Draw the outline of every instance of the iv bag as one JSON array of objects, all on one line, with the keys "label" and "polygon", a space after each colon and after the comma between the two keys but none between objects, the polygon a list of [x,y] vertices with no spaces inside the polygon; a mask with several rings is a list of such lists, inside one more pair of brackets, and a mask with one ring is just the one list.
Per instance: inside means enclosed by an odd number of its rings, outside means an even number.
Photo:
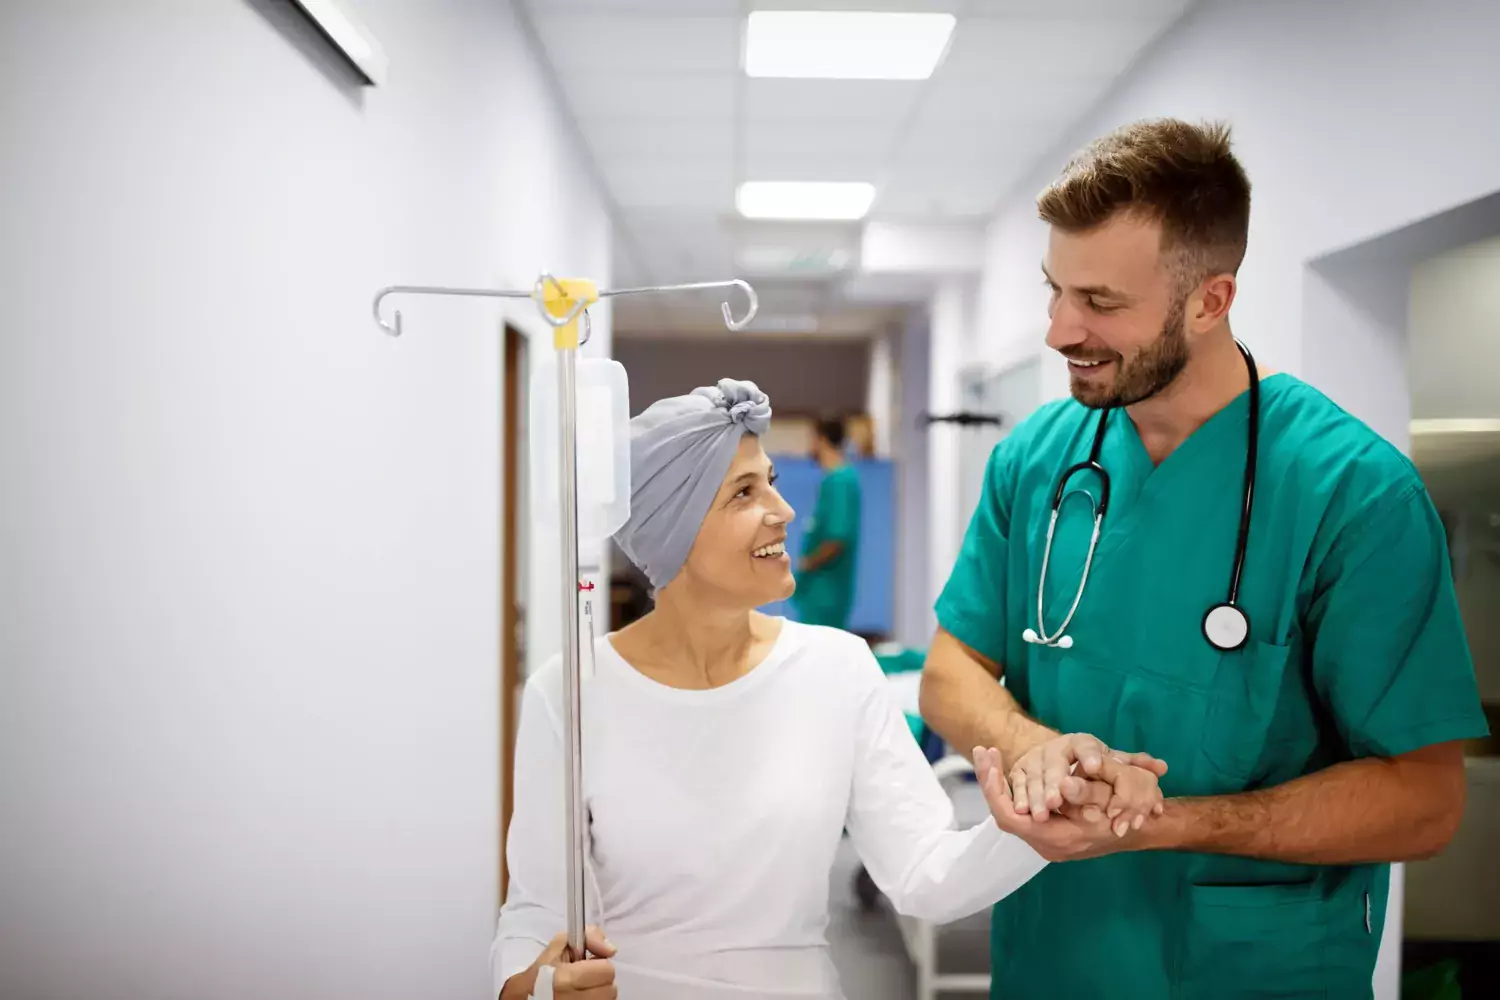
[{"label": "iv bag", "polygon": [[[624,367],[610,358],[576,357],[576,447],[579,551],[600,544],[625,524],[630,514],[630,470],[628,381]],[[551,351],[534,369],[529,393],[530,433],[531,515],[536,527],[553,537],[561,527],[562,509],[559,478],[560,446],[560,414],[557,357]]]}]

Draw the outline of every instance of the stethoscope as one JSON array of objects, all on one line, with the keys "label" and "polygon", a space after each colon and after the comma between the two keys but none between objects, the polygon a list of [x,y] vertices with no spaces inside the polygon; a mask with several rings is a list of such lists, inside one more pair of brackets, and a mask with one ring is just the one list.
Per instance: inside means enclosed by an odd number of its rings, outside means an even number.
[{"label": "stethoscope", "polygon": [[[1088,459],[1070,467],[1063,473],[1054,490],[1037,596],[1037,629],[1026,628],[1022,636],[1026,642],[1065,649],[1072,648],[1073,640],[1066,632],[1082,599],[1110,496],[1110,476],[1098,461],[1111,408],[1105,408],[1100,415]],[[1093,472],[1102,484],[1098,501],[1085,489],[1076,490],[1089,498],[1094,511],[1094,524],[1081,579],[1069,612],[1054,634],[1046,634],[1043,603],[1048,567],[1056,524],[1069,480],[1079,472]],[[1254,491],[1259,422],[1259,385],[1258,372],[1252,355],[1243,345],[1236,342],[1250,375],[1249,396],[1250,415],[1244,474],[1243,497],[1234,562],[1227,601],[1209,607],[1202,619],[1202,632],[1209,643],[1218,650],[1228,652],[1241,648],[1248,640],[1250,625],[1248,615],[1238,603],[1238,593],[1246,554]]]}]

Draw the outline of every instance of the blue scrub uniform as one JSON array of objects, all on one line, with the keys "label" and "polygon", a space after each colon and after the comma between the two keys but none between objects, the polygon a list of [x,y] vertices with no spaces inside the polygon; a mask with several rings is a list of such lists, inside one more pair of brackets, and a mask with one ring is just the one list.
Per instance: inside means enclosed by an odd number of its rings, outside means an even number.
[{"label": "blue scrub uniform", "polygon": [[[1053,489],[1062,470],[1089,454],[1098,414],[1068,399],[1043,407],[996,448],[959,559],[936,607],[940,625],[966,645],[1003,665],[1007,687],[1027,712],[1058,731],[1091,733],[1120,750],[1149,751],[1170,764],[1161,786],[1168,796],[1225,794],[1272,786],[1353,758],[1390,755],[1488,733],[1452,585],[1444,530],[1415,469],[1398,451],[1305,383],[1282,373],[1262,381],[1258,482],[1240,600],[1251,621],[1250,642],[1228,654],[1210,647],[1200,629],[1205,610],[1226,598],[1241,505],[1249,394],[1238,397],[1155,467],[1125,412],[1112,412],[1099,459],[1112,478],[1111,502],[1067,650],[1024,643],[1021,632],[1036,625],[1037,588]],[[1093,998],[1368,997],[1385,913],[1389,872],[1386,865],[1310,866],[1178,852],[1137,852],[1050,866],[993,911],[992,944],[995,998]],[[1055,631],[1074,599],[1093,523],[1088,500],[1075,495],[1064,502],[1049,566],[1046,631]],[[1098,494],[1090,474],[1074,482]]]}]

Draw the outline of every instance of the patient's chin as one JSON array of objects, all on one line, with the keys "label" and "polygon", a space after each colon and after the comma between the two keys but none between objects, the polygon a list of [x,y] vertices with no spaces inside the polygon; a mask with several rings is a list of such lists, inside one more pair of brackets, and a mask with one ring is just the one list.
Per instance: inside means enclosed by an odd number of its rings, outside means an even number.
[{"label": "patient's chin", "polygon": [[760,608],[789,599],[796,589],[795,582],[788,571],[784,580],[755,588],[754,592],[746,595],[747,601],[752,609]]}]

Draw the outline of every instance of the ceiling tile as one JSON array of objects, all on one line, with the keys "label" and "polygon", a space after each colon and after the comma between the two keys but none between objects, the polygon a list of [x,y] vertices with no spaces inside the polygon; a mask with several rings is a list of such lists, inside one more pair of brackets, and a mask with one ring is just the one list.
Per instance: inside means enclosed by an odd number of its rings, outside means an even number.
[{"label": "ceiling tile", "polygon": [[1089,77],[1112,76],[1125,68],[1161,29],[1160,21],[1149,19],[1091,18],[1079,20],[1042,19],[975,18],[963,20],[957,30],[949,55],[936,75],[1005,80],[1034,86],[1038,81],[1082,76]]},{"label": "ceiling tile", "polygon": [[674,76],[657,75],[631,76],[574,73],[562,78],[562,85],[570,105],[578,119],[640,118],[681,119],[685,118],[729,120],[733,114],[736,80],[733,74]]},{"label": "ceiling tile", "polygon": [[948,121],[922,121],[917,123],[896,151],[893,161],[897,167],[909,163],[944,163],[981,166],[1020,161],[1023,165],[1043,153],[1067,125],[1066,121],[1023,119],[997,127],[976,128],[967,123]]},{"label": "ceiling tile", "polygon": [[819,122],[803,121],[774,123],[760,122],[746,124],[743,133],[746,156],[755,157],[800,156],[812,162],[826,158],[884,158],[894,146],[898,137],[898,122],[852,122],[828,120]]},{"label": "ceiling tile", "polygon": [[835,156],[811,157],[801,154],[746,155],[741,173],[743,180],[831,182],[859,181],[864,182],[877,182],[884,171],[887,156]]},{"label": "ceiling tile", "polygon": [[837,120],[841,122],[902,121],[922,95],[925,84],[905,81],[813,81],[778,79],[746,79],[744,86],[743,116],[750,122],[784,122],[808,120]]},{"label": "ceiling tile", "polygon": [[681,207],[695,207],[722,211],[732,207],[733,189],[732,173],[728,165],[709,164],[669,160],[656,162],[638,161],[617,161],[601,165],[608,186],[617,203],[624,208]]},{"label": "ceiling tile", "polygon": [[969,0],[751,0],[749,7],[755,10],[795,10],[860,11],[962,14],[968,6]]},{"label": "ceiling tile", "polygon": [[1175,18],[1191,5],[1194,0],[969,0],[964,12],[973,16],[1042,16],[1056,18],[1115,17],[1142,17],[1166,22]]},{"label": "ceiling tile", "polygon": [[941,75],[932,81],[918,111],[918,123],[937,121],[979,123],[991,125],[1052,119],[1072,121],[1104,95],[1113,78],[1105,76],[1072,76],[1061,78],[1035,77],[1023,84],[1000,79],[978,79],[956,75]]},{"label": "ceiling tile", "polygon": [[741,20],[733,17],[652,17],[602,16],[595,18],[540,16],[534,22],[553,68],[564,78],[572,72],[622,74],[649,72],[653,74],[734,72],[739,67]]},{"label": "ceiling tile", "polygon": [[872,209],[872,218],[924,219],[983,218],[993,213],[1000,197],[1014,180],[1014,170],[998,168],[992,170],[964,165],[951,165],[946,168],[935,166],[922,170],[903,170],[884,186]]},{"label": "ceiling tile", "polygon": [[526,0],[526,6],[534,16],[554,16],[565,13],[573,17],[595,14],[628,15],[665,15],[738,16],[741,6],[740,0]]},{"label": "ceiling tile", "polygon": [[663,159],[676,155],[710,158],[722,158],[727,162],[733,155],[735,146],[733,121],[726,116],[706,116],[670,119],[618,117],[595,118],[579,116],[580,127],[598,160],[659,158]]}]

